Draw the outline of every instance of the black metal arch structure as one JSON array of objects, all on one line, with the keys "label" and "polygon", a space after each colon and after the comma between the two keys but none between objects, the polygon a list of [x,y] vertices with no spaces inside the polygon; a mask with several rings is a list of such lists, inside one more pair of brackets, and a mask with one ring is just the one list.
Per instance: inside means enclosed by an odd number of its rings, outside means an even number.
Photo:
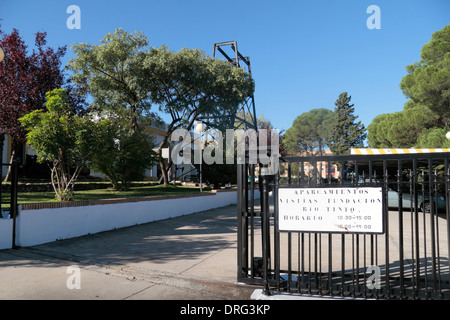
[{"label": "black metal arch structure", "polygon": [[[239,68],[243,68],[251,75],[251,69],[250,58],[243,55],[238,51],[237,41],[229,41],[227,42],[215,43],[213,47],[213,58],[216,58],[216,54],[219,53],[229,62],[234,66]],[[234,124],[234,129],[252,129],[257,130],[257,124],[255,103],[254,94],[246,98],[244,102],[240,105],[236,115],[230,115]],[[212,122],[210,125],[214,125]]]}]

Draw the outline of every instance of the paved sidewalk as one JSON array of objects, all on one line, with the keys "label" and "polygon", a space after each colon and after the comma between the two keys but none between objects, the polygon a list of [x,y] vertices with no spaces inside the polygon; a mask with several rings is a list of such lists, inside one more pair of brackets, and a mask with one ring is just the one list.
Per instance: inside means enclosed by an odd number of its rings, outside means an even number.
[{"label": "paved sidewalk", "polygon": [[[238,300],[250,299],[255,287],[236,283],[237,266],[236,257],[237,244],[236,225],[236,205],[166,220],[51,243],[33,247],[0,251],[0,299],[54,299],[117,300],[121,299],[182,300],[225,300],[229,299]],[[71,267],[79,268],[79,282],[74,281],[77,271]]]}]

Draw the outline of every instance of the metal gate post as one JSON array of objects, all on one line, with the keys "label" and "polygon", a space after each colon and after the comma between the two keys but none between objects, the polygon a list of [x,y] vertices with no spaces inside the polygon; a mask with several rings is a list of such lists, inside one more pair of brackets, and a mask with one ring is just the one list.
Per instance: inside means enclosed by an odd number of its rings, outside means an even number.
[{"label": "metal gate post", "polygon": [[[445,158],[445,193],[446,210],[447,232],[447,258],[449,262],[450,260],[450,176],[449,157]],[[448,271],[450,277],[450,267]]]},{"label": "metal gate post", "polygon": [[13,220],[12,241],[12,247],[13,249],[17,249],[16,242],[16,220],[18,213],[18,170],[17,172],[18,163],[16,159],[11,165],[12,176],[11,185],[11,197],[10,208],[11,216]]},{"label": "metal gate post", "polygon": [[269,284],[269,276],[270,260],[269,262],[270,239],[269,235],[270,229],[269,203],[269,181],[267,175],[262,175],[262,210],[262,230],[263,268],[263,283],[264,287],[263,290],[263,294],[267,295],[271,295]]},{"label": "metal gate post", "polygon": [[244,268],[247,267],[243,265],[244,261],[244,254],[246,254],[243,243],[244,239],[243,220],[243,212],[242,208],[244,199],[243,194],[246,189],[242,180],[242,175],[245,165],[243,164],[237,164],[237,182],[238,186],[237,195],[237,218],[238,234],[237,232],[238,250],[237,260],[238,268],[238,273],[237,275],[238,281],[242,281],[244,274]]}]

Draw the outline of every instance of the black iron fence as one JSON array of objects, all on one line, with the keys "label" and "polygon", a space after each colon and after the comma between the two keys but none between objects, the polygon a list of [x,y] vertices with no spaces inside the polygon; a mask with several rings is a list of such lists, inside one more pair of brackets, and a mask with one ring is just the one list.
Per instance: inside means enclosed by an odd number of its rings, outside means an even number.
[{"label": "black iron fence", "polygon": [[[16,239],[16,220],[18,213],[18,165],[17,161],[13,161],[12,164],[8,163],[0,163],[0,219],[13,219],[12,228],[12,248],[16,248],[15,237]],[[11,178],[9,182],[3,182],[2,173],[4,168],[10,169],[10,176]]]},{"label": "black iron fence", "polygon": [[[259,166],[248,164],[238,166],[238,280],[247,283],[263,285],[266,294],[273,290],[312,294],[348,296],[388,299],[450,299],[450,273],[449,266],[450,226],[449,219],[450,173],[448,153],[429,153],[396,155],[297,157],[282,159],[279,173],[274,176],[258,176]],[[299,222],[300,230],[280,228],[280,217],[285,218],[286,214],[280,206],[283,202],[279,197],[280,191],[289,188],[296,190],[320,190],[332,192],[334,187],[352,191],[376,189],[380,192],[378,218],[367,214],[373,207],[372,200],[365,200],[360,214],[338,207],[298,206],[298,211],[319,210],[308,215],[296,215],[304,219],[318,219],[334,216],[336,229],[313,230],[321,227],[322,220],[313,223],[307,221]],[[330,201],[325,196],[316,198],[300,197],[295,201]],[[333,198],[334,202],[362,201],[354,198],[350,199],[344,195]],[[376,227],[375,218],[383,225],[375,232],[369,229]],[[256,192],[261,192],[261,200],[256,199]],[[302,228],[310,225],[314,228],[306,231]]]}]

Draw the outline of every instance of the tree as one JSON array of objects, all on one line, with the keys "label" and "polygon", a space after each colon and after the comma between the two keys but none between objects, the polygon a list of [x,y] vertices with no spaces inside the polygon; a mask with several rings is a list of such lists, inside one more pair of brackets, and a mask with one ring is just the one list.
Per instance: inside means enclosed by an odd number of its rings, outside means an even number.
[{"label": "tree", "polygon": [[389,148],[393,146],[388,137],[387,131],[389,130],[388,122],[386,118],[390,117],[392,114],[382,114],[375,117],[372,122],[367,129],[368,133],[367,137],[368,139],[368,143],[371,148]]},{"label": "tree", "polygon": [[68,69],[73,72],[71,79],[74,84],[92,97],[90,113],[101,120],[94,126],[93,133],[94,141],[85,146],[85,153],[89,154],[89,167],[94,170],[105,175],[111,182],[115,189],[126,189],[132,180],[140,177],[146,168],[150,168],[154,163],[155,157],[153,141],[143,131],[142,125],[151,125],[160,123],[160,119],[155,113],[151,112],[152,102],[150,98],[152,75],[146,72],[145,61],[150,52],[147,38],[140,32],[129,33],[119,28],[113,34],[109,33],[101,40],[99,45],[82,43],[71,46],[77,57],[69,61]]},{"label": "tree", "polygon": [[378,115],[368,127],[368,138],[370,146],[379,148],[388,147],[409,148],[413,147],[428,148],[436,148],[447,146],[445,136],[450,120],[450,24],[433,34],[430,41],[422,47],[420,61],[406,67],[408,74],[401,80],[400,87],[406,96],[411,99],[405,103],[403,111],[390,114]]},{"label": "tree", "polygon": [[329,130],[330,133],[328,145],[333,154],[340,155],[348,154],[351,147],[362,147],[366,136],[366,130],[361,121],[356,122],[357,116],[354,115],[355,108],[353,104],[350,104],[351,96],[348,96],[348,92],[342,92],[339,96],[335,103],[336,107],[334,110],[333,119],[330,125]]},{"label": "tree", "polygon": [[149,53],[148,40],[141,32],[128,33],[122,29],[116,29],[113,34],[109,33],[101,40],[99,45],[84,43],[75,44],[72,47],[77,57],[70,60],[67,67],[72,72],[71,79],[76,86],[83,89],[92,97],[91,112],[115,121],[119,121],[137,131],[139,124],[158,123],[159,117],[151,111],[152,103],[150,97],[150,89],[151,75],[145,72],[144,63]]},{"label": "tree", "polygon": [[449,141],[446,137],[446,134],[450,131],[450,127],[436,128],[432,128],[424,129],[417,138],[416,147],[421,148],[449,148]]},{"label": "tree", "polygon": [[[415,105],[410,101],[405,106],[404,110],[400,112],[378,115],[368,127],[368,137],[369,145],[373,148],[411,148],[421,146],[427,148],[437,147],[434,143],[425,147],[426,142],[436,141],[435,139],[429,140],[425,139],[426,132],[430,132],[429,129],[436,128],[436,125],[440,123],[440,117],[425,106]],[[421,141],[419,144],[419,137],[421,137]],[[446,137],[444,132],[443,138]]]},{"label": "tree", "polygon": [[154,165],[157,156],[153,150],[154,146],[153,142],[149,135],[141,130],[131,130],[128,128],[108,119],[105,119],[97,122],[92,122],[91,131],[82,147],[83,151],[87,159],[87,166],[91,169],[106,176],[112,184],[115,190],[124,190],[128,188],[131,181],[141,179],[144,171]]},{"label": "tree", "polygon": [[393,146],[401,148],[410,148],[416,146],[418,138],[424,129],[435,127],[438,122],[439,124],[439,116],[432,111],[428,107],[422,106],[413,106],[415,107],[405,108],[402,112],[394,113],[391,117],[387,119],[389,128],[388,133],[388,138]]},{"label": "tree", "polygon": [[283,136],[283,140],[288,153],[293,154],[302,153],[309,156],[322,155],[326,145],[327,133],[327,125],[329,124],[329,120],[332,115],[332,111],[324,108],[320,108],[316,109],[313,109],[298,116],[296,118],[293,122],[292,126],[287,130]]},{"label": "tree", "polygon": [[207,57],[201,50],[184,49],[174,53],[164,46],[160,48],[148,48],[148,39],[141,33],[130,34],[118,28],[114,34],[107,34],[99,45],[78,44],[73,47],[77,57],[69,62],[68,68],[74,73],[71,78],[75,84],[85,89],[93,98],[92,109],[98,113],[116,121],[126,119],[135,132],[140,124],[160,122],[159,117],[150,111],[153,103],[160,105],[160,110],[171,117],[166,136],[158,147],[161,167],[165,183],[168,183],[165,163],[161,156],[162,148],[167,146],[168,140],[175,129],[183,127],[190,130],[193,124],[201,115],[218,116],[224,117],[236,111],[238,105],[253,91],[254,85],[248,74],[238,68],[232,68],[229,63]]},{"label": "tree", "polygon": [[[254,83],[249,74],[242,69],[233,67],[228,62],[208,57],[203,51],[185,48],[177,52],[173,52],[164,46],[152,49],[145,62],[147,77],[151,83],[151,98],[153,102],[159,105],[160,111],[170,116],[167,132],[163,140],[158,147],[158,155],[162,154],[162,148],[166,147],[170,137],[175,130],[181,128],[191,130],[195,121],[209,118],[224,119],[229,120],[237,111],[239,106],[254,90]],[[168,184],[167,170],[164,162],[161,157],[160,166],[165,184]]]},{"label": "tree", "polygon": [[46,46],[46,33],[38,32],[35,37],[35,44],[36,48],[30,55],[27,51],[27,47],[15,28],[10,34],[5,34],[0,29],[0,45],[5,53],[4,61],[0,65],[0,135],[7,133],[11,138],[12,142],[12,149],[11,162],[15,156],[17,147],[26,140],[25,136],[25,132],[18,119],[27,113],[36,110],[44,108],[46,96],[46,92],[62,86],[64,82],[64,78],[61,69],[61,58],[65,53],[66,47],[55,50]]},{"label": "tree", "polygon": [[68,201],[74,199],[73,186],[85,162],[86,157],[83,153],[83,147],[86,143],[86,133],[90,132],[89,126],[90,122],[74,114],[70,105],[70,100],[65,89],[55,89],[47,93],[46,97],[46,101],[47,112],[41,109],[33,111],[20,118],[19,121],[28,132],[26,135],[27,142],[37,154],[37,161],[41,163],[47,161],[52,162],[51,173],[51,180],[57,199],[61,201]]},{"label": "tree", "polygon": [[400,84],[400,87],[405,95],[410,98],[417,104],[428,108],[443,118],[446,126],[450,123],[450,24],[439,31],[433,33],[431,40],[422,47],[420,61],[406,67],[408,74],[404,76]]}]

